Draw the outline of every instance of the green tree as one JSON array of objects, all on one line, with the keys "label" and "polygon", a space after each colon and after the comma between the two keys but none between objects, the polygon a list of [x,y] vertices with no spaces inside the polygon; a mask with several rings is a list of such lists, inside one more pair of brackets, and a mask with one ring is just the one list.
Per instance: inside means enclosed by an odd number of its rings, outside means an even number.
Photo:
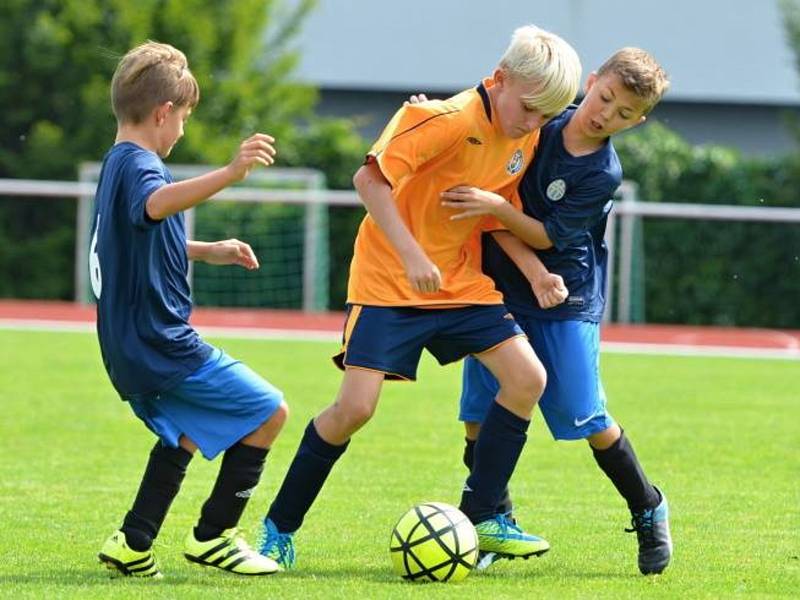
[{"label": "green tree", "polygon": [[[201,101],[170,161],[221,164],[229,160],[242,137],[256,130],[268,132],[278,138],[282,163],[291,165],[302,154],[291,148],[305,144],[304,139],[335,128],[350,148],[360,140],[347,123],[317,126],[312,112],[318,95],[313,88],[290,79],[299,57],[290,44],[315,0],[298,0],[285,5],[277,0],[137,0],[4,0],[0,5],[0,116],[4,141],[0,150],[0,177],[54,179],[74,179],[79,162],[100,160],[113,141],[115,122],[110,108],[109,83],[117,61],[129,48],[148,39],[171,43],[185,52],[201,87]],[[75,205],[61,200],[11,200],[0,197],[0,296],[70,298],[72,294],[72,259],[74,243]],[[328,179],[338,179],[334,143],[324,159],[333,170]],[[296,126],[305,120],[313,124],[307,128]]]}]

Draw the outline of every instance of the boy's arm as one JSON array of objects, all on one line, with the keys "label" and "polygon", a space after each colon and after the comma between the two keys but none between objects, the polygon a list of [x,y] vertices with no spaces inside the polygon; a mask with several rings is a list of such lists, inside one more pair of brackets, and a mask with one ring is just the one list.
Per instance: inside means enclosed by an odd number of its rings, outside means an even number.
[{"label": "boy's arm", "polygon": [[145,208],[148,217],[155,221],[161,220],[198,204],[233,183],[245,178],[256,164],[268,166],[274,163],[275,150],[273,146],[274,138],[264,134],[256,134],[242,142],[236,157],[230,164],[206,174],[179,182],[165,185],[156,190],[147,200]]},{"label": "boy's arm", "polygon": [[462,211],[450,217],[453,220],[489,215],[494,216],[518,238],[535,249],[548,249],[554,246],[548,235],[543,224],[539,221],[530,217],[507,201],[504,197],[488,191],[469,186],[458,186],[442,193],[443,205],[452,208],[462,209]]},{"label": "boy's arm", "polygon": [[491,232],[493,237],[530,283],[534,294],[541,308],[546,309],[556,306],[565,301],[568,295],[568,291],[561,276],[557,274],[549,272],[534,251],[513,234],[506,231]]},{"label": "boy's arm", "polygon": [[250,245],[236,239],[230,239],[214,242],[187,241],[187,253],[189,260],[197,260],[216,265],[224,265],[235,264],[251,270],[259,268],[259,263]]},{"label": "boy's arm", "polygon": [[384,233],[404,264],[406,275],[414,290],[423,293],[432,293],[438,291],[441,285],[441,274],[435,264],[430,260],[404,223],[397,209],[390,184],[383,175],[376,162],[371,161],[359,168],[352,180],[359,196],[372,218]]}]

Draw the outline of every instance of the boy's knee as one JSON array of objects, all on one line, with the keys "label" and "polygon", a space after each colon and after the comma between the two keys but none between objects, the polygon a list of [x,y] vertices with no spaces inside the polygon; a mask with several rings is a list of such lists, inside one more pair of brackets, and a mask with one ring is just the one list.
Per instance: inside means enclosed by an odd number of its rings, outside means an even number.
[{"label": "boy's knee", "polygon": [[363,403],[351,403],[346,406],[344,412],[345,418],[352,429],[358,429],[369,421],[372,417],[376,408],[375,404],[365,402]]},{"label": "boy's knee", "polygon": [[269,418],[265,421],[265,425],[269,424],[272,425],[281,426],[288,420],[289,414],[289,409],[288,405],[285,401],[281,401],[280,405],[278,407]]},{"label": "boy's knee", "polygon": [[546,372],[543,366],[539,361],[528,365],[524,368],[514,370],[502,387],[506,393],[520,403],[532,406],[536,404],[544,391],[547,379]]}]

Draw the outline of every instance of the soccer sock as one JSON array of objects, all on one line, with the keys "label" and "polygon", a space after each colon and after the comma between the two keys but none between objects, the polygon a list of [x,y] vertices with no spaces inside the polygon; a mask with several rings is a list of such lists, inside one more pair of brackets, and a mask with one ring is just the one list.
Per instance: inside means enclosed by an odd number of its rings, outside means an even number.
[{"label": "soccer sock", "polygon": [[529,421],[520,418],[494,401],[482,425],[474,450],[474,464],[465,485],[460,506],[461,510],[476,524],[494,516],[500,499],[515,468],[518,459],[526,441]]},{"label": "soccer sock", "polygon": [[142,551],[150,548],[162,525],[167,512],[180,487],[186,473],[186,469],[192,458],[192,453],[180,447],[172,448],[163,445],[159,440],[150,452],[150,457],[137,494],[131,509],[126,515],[121,529],[125,535],[127,543],[133,550]]},{"label": "soccer sock", "polygon": [[[508,486],[503,491],[503,492],[496,508],[496,513],[501,514],[510,514],[513,510],[513,505]],[[463,457],[463,462],[471,473],[474,462],[474,448],[477,441],[465,437],[465,447]]]},{"label": "soccer sock", "polygon": [[194,530],[195,538],[200,541],[207,541],[221,535],[223,531],[237,525],[252,494],[260,479],[268,450],[243,444],[239,442],[230,447],[224,454],[216,482],[209,497],[202,507],[200,519]]},{"label": "soccer sock", "polygon": [[637,458],[633,448],[623,431],[620,438],[608,448],[604,450],[592,449],[596,462],[612,482],[618,491],[627,502],[629,509],[634,512],[639,512],[645,509],[657,506],[660,501],[660,496],[647,479]]},{"label": "soccer sock", "polygon": [[281,533],[292,533],[301,527],[304,518],[320,491],[333,466],[349,445],[349,441],[339,446],[328,443],[320,437],[312,420],[307,427],[296,454],[275,499],[269,509],[267,517],[273,521]]}]

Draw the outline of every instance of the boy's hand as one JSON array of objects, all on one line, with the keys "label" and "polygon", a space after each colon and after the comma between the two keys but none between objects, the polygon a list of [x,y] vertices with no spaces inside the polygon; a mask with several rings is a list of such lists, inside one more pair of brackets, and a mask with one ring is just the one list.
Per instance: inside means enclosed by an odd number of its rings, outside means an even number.
[{"label": "boy's hand", "polygon": [[228,166],[234,181],[243,180],[257,163],[267,167],[273,164],[276,151],[274,145],[275,139],[267,134],[257,133],[241,142],[237,155]]},{"label": "boy's hand", "polygon": [[441,288],[441,274],[438,268],[423,252],[415,253],[404,261],[406,275],[410,283],[413,290],[422,293],[435,293]]},{"label": "boy's hand", "polygon": [[561,276],[557,274],[548,272],[535,280],[531,281],[531,286],[534,294],[541,308],[546,309],[556,306],[564,302],[568,296],[568,291]]},{"label": "boy's hand", "polygon": [[249,270],[253,270],[259,268],[259,263],[250,245],[237,239],[229,239],[215,242],[209,246],[202,260],[208,264],[219,265],[239,265]]},{"label": "boy's hand", "polygon": [[417,104],[428,100],[427,96],[423,93],[418,94],[414,94],[410,96],[408,100],[403,103],[403,106],[406,106],[410,104]]},{"label": "boy's hand", "polygon": [[442,205],[446,207],[462,209],[457,213],[450,217],[450,221],[487,215],[496,215],[501,208],[510,205],[502,196],[472,186],[458,186],[441,193]]}]

